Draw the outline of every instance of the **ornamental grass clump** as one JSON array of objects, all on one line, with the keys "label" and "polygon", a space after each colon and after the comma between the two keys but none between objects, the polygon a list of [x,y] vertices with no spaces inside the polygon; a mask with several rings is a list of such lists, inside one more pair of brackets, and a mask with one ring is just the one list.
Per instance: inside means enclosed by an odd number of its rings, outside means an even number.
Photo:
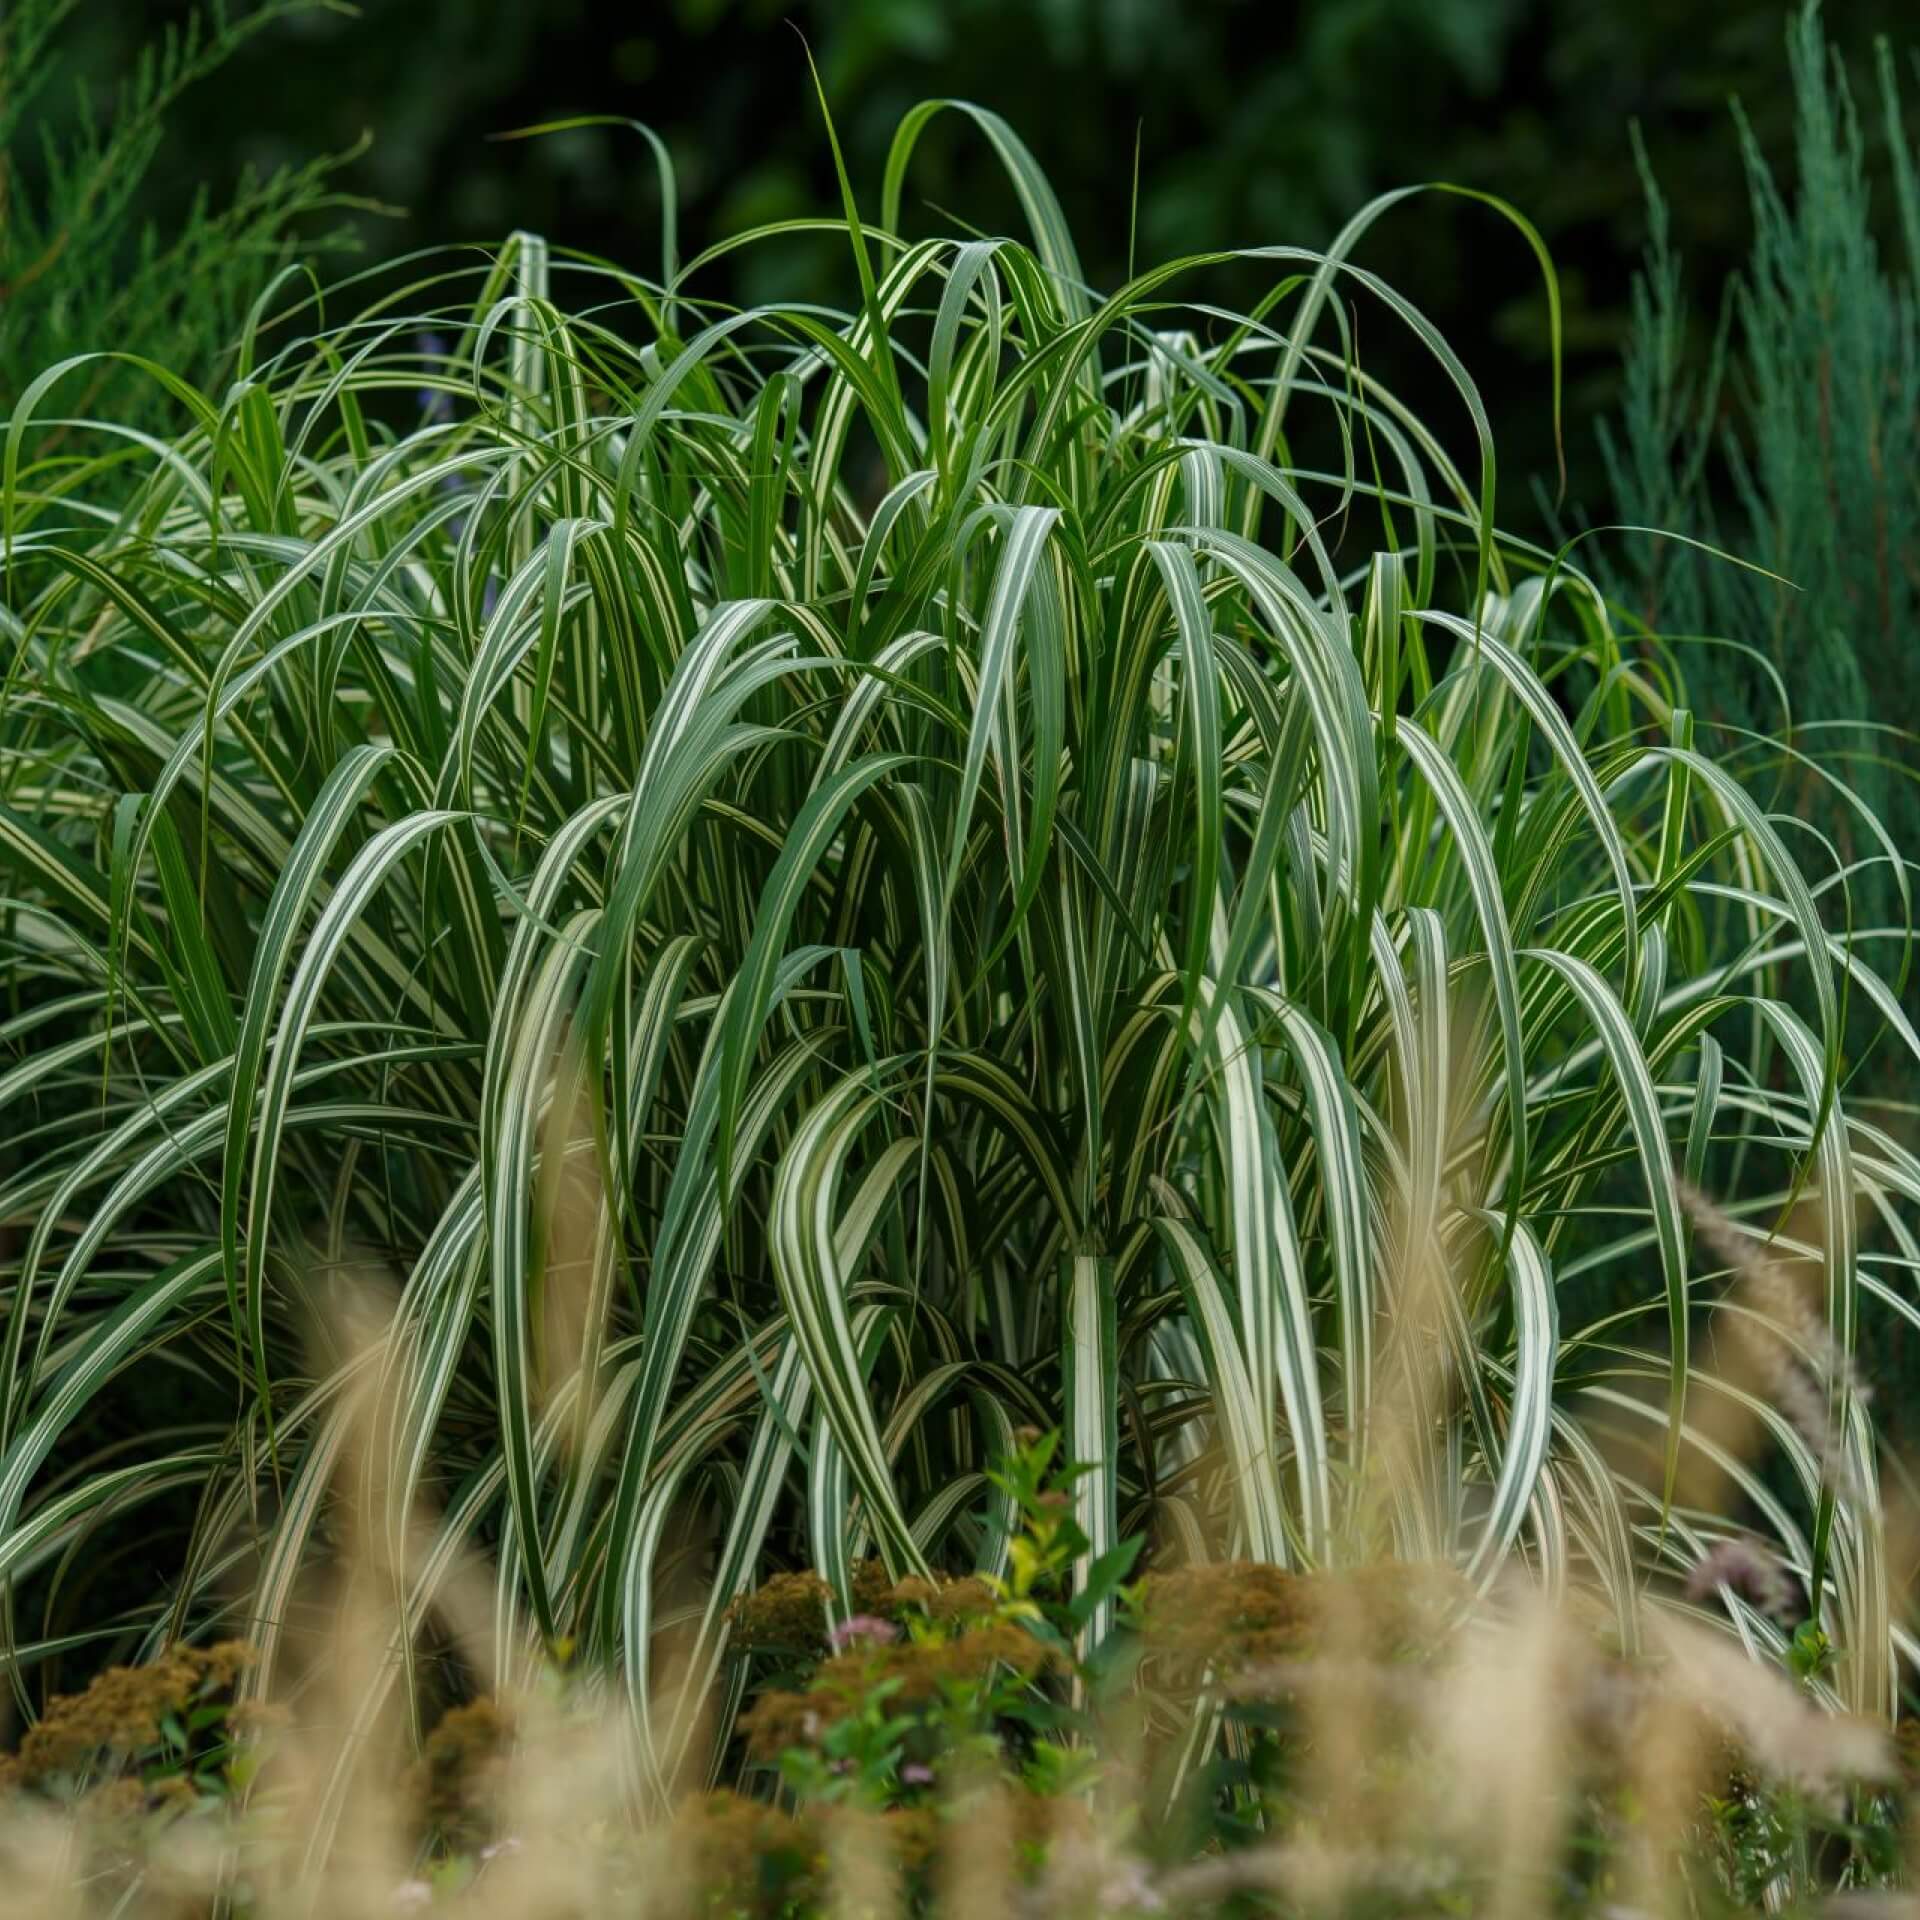
[{"label": "ornamental grass clump", "polygon": [[[516,1717],[554,1671],[580,1692],[585,1762],[512,1774],[501,1836],[658,1824],[729,1775],[749,1667],[728,1655],[741,1595],[796,1567],[790,1658],[904,1665],[1016,1625],[1046,1648],[1046,1674],[995,1653],[993,1729],[1024,1713],[1017,1760],[1078,1801],[1133,1569],[1225,1561],[1314,1582],[1379,1562],[1443,1566],[1470,1601],[1519,1574],[1601,1616],[1625,1656],[1724,1538],[1759,1538],[1790,1576],[1818,1703],[1878,1721],[1896,1712],[1896,1609],[1873,1423],[1846,1363],[1902,1295],[1920,1161],[1849,1104],[1845,1066],[1863,1037],[1920,1051],[1884,964],[1758,798],[1695,741],[1680,653],[1616,628],[1579,568],[1494,529],[1495,435],[1469,370],[1361,256],[1389,195],[1316,254],[1284,243],[1191,257],[1094,290],[1033,156],[991,113],[933,103],[902,123],[877,198],[680,256],[669,233],[656,274],[512,241],[312,301],[292,282],[260,308],[217,392],[147,369],[177,411],[173,437],[128,440],[81,409],[46,456],[34,430],[85,390],[89,357],[50,366],[15,398],[0,455],[0,929],[0,1652],[31,1716],[36,1670],[73,1647],[150,1659],[181,1639],[253,1642],[248,1697],[326,1702],[286,1755],[302,1838],[287,1884],[348,1858],[356,1900],[408,1863],[397,1779],[441,1701],[490,1696]],[[1685,1184],[1768,1226],[1811,1189],[1828,1394],[1816,1427],[1718,1374],[1702,1320],[1722,1290]],[[943,112],[1005,172],[1020,234],[920,235],[912,154]],[[1120,1767],[1207,1781],[1206,1815],[1264,1832],[1260,1783],[1220,1777],[1219,1702],[1201,1688]],[[847,304],[729,307],[711,292],[730,252],[834,247]],[[1451,397],[1429,420],[1379,385],[1358,346],[1381,324],[1412,330]],[[540,1853],[554,1911],[602,1897],[626,1841]],[[1694,1608],[1778,1668],[1787,1633],[1720,1581]],[[1055,1890],[1126,1887],[1140,1855],[1097,1822]],[[1546,1762],[1503,1803],[1495,1880],[1532,1885],[1521,1812],[1564,1775]],[[1363,1803],[1362,1718],[1324,1713],[1332,1807]],[[937,1611],[968,1580],[996,1597],[990,1628]],[[1723,1445],[1717,1415],[1736,1403],[1768,1453]],[[900,1630],[833,1649],[833,1628],[864,1614]],[[532,1860],[507,1855],[474,1884],[525,1889]],[[163,1583],[115,1578],[132,1541]]]}]

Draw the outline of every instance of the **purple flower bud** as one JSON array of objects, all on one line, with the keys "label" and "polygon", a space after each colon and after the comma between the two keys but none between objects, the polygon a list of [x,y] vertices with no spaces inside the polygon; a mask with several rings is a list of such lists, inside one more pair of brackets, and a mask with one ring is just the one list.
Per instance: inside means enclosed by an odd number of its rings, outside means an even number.
[{"label": "purple flower bud", "polygon": [[899,1638],[900,1630],[894,1623],[878,1617],[864,1614],[851,1616],[835,1625],[830,1631],[829,1641],[835,1651],[842,1651],[855,1643],[866,1642],[881,1645],[891,1643]]},{"label": "purple flower bud", "polygon": [[899,1777],[904,1785],[920,1786],[932,1784],[934,1777],[933,1770],[925,1764],[917,1761],[909,1761],[900,1766]]}]

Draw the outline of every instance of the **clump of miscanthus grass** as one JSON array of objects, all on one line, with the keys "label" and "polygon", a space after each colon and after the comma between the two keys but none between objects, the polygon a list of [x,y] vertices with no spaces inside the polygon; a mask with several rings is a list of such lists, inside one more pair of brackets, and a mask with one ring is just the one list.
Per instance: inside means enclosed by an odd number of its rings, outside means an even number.
[{"label": "clump of miscanthus grass", "polygon": [[[55,459],[31,431],[82,366],[54,367],[19,395],[0,452],[6,680],[0,684],[1,1040],[0,1224],[0,1659],[70,1644],[250,1644],[235,1706],[286,1712],[266,1757],[210,1765],[203,1815],[88,1852],[75,1806],[16,1791],[5,1826],[11,1884],[29,1912],[371,1913],[446,1900],[477,1914],[1315,1911],[1462,1913],[1803,1904],[1898,1878],[1899,1562],[1853,1356],[1920,1203],[1920,1166],[1848,1105],[1851,1049],[1920,1043],[1818,855],[1695,741],[1679,652],[1622,622],[1573,562],[1495,530],[1496,442],[1468,370],[1356,255],[1389,195],[1316,256],[1283,245],[1150,267],[1112,295],[1088,288],[1045,177],[1004,122],[951,102],[902,124],[874,223],[842,176],[849,309],[721,307],[669,236],[655,281],[518,236],[495,258],[368,299],[257,315],[221,394],[161,380],[183,423],[168,443],[73,419]],[[907,233],[914,142],[950,107],[1009,168],[1032,239]],[[1749,1284],[1707,1320],[1701,1252],[1748,1260],[1687,1197],[1711,1185],[1744,1220],[1814,1191],[1823,1313]],[[1348,297],[1413,328],[1462,404],[1469,458],[1368,374]],[[1701,1335],[1740,1315],[1777,1323],[1740,1378]],[[112,1578],[130,1529],[178,1578],[129,1599]],[[1737,1539],[1787,1571],[1787,1595],[1735,1577]],[[1229,272],[1272,277],[1245,312],[1214,298]],[[96,1433],[153,1433],[134,1459]]]},{"label": "clump of miscanthus grass", "polygon": [[[1281,243],[1163,263],[1096,290],[1033,154],[992,114],[951,102],[902,123],[874,206],[847,176],[837,219],[740,235],[648,273],[556,252],[534,235],[312,300],[292,281],[258,311],[215,392],[145,369],[178,417],[170,439],[85,414],[89,356],[27,382],[0,441],[0,926],[0,1571],[50,1644],[255,1636],[265,1691],[297,1649],[295,1598],[339,1561],[342,1411],[369,1369],[390,1409],[362,1465],[400,1517],[447,1488],[440,1539],[384,1546],[410,1620],[435,1620],[463,1545],[486,1542],[503,1670],[560,1641],[620,1681],[657,1757],[721,1668],[729,1607],[778,1567],[1005,1573],[1006,1497],[979,1518],[988,1469],[1023,1424],[1059,1429],[1089,1471],[1066,1490],[1092,1562],[1130,1534],[1269,1564],[1446,1563],[1481,1589],[1510,1561],[1605,1590],[1624,1635],[1640,1589],[1679,1580],[1712,1543],[1690,1498],[1724,1394],[1700,1343],[1710,1233],[1688,1224],[1686,1182],[1750,1219],[1816,1187],[1825,1202],[1823,1341],[1777,1369],[1781,1493],[1737,1517],[1799,1581],[1852,1709],[1891,1710],[1896,1646],[1868,1418],[1848,1369],[1899,1280],[1920,1167],[1851,1108],[1848,1075],[1861,1046],[1911,1047],[1891,929],[1847,925],[1843,875],[1695,740],[1683,649],[1633,629],[1577,565],[1493,526],[1499,445],[1473,376],[1366,261],[1387,195],[1316,255]],[[940,112],[997,156],[1023,209],[1021,235],[918,234],[912,156]],[[806,243],[840,250],[847,308],[710,299],[717,258]],[[1359,349],[1379,322],[1413,330],[1450,396],[1429,420],[1378,384]],[[396,1282],[377,1353],[310,1337],[330,1298],[364,1271]],[[146,1559],[179,1572],[120,1611],[114,1556],[149,1524]],[[1099,1640],[1119,1605],[1108,1593],[1074,1639]]]}]

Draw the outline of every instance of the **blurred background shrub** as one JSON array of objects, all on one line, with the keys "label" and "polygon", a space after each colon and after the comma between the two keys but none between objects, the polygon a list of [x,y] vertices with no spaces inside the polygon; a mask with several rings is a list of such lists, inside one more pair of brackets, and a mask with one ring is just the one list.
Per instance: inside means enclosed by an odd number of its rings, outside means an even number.
[{"label": "blurred background shrub", "polygon": [[[489,140],[501,131],[582,112],[644,119],[668,141],[680,171],[685,231],[700,238],[824,205],[833,189],[799,34],[814,48],[858,180],[875,181],[887,136],[907,107],[932,92],[972,97],[1008,115],[1044,161],[1096,282],[1114,285],[1128,264],[1213,245],[1325,242],[1368,195],[1415,180],[1450,179],[1503,194],[1522,207],[1552,245],[1568,300],[1571,497],[1597,503],[1608,477],[1585,419],[1614,402],[1646,212],[1628,129],[1641,120],[1698,304],[1684,316],[1688,352],[1705,355],[1722,280],[1745,260],[1754,237],[1748,173],[1727,105],[1738,94],[1757,150],[1790,170],[1795,111],[1781,0],[1321,0],[655,0],[641,8],[608,0],[373,0],[364,9],[286,0],[261,10],[232,5],[231,56],[166,104],[168,135],[148,165],[112,165],[125,219],[90,255],[96,274],[134,259],[143,227],[180,232],[204,191],[224,206],[245,174],[288,182],[266,215],[332,226],[291,187],[316,158],[371,142],[333,182],[403,211],[350,214],[359,242],[377,258],[458,239],[488,243],[517,225],[630,264],[658,260],[658,190],[646,148],[624,128],[590,127],[529,144]],[[1503,409],[1508,522],[1530,515],[1530,481],[1553,472],[1545,310],[1535,265],[1509,229],[1463,202],[1423,201],[1387,225],[1366,256],[1418,299]],[[49,160],[76,150],[82,101],[103,116],[163,31],[184,31],[195,10],[180,0],[13,0],[0,95],[15,184],[0,253],[10,279],[41,229],[21,230],[21,210],[47,200]],[[954,129],[935,125],[915,165],[920,198],[1016,225],[1006,186]],[[764,300],[752,272],[779,274],[783,296],[844,297],[842,253],[816,244],[789,262],[762,248],[703,281],[705,294]],[[1857,74],[1870,78],[1876,34],[1912,37],[1910,0],[1829,0],[1824,27]],[[36,328],[35,348],[95,344],[85,304]],[[1382,329],[1375,345],[1390,385],[1418,362]],[[1863,129],[1864,174],[1884,181],[1886,144],[1876,116]],[[22,22],[58,20],[41,57],[21,60]],[[270,255],[272,226],[255,220],[241,254]],[[0,362],[0,393],[20,375],[17,345]],[[1137,229],[1131,217],[1136,139],[1140,150]]]},{"label": "blurred background shrub", "polygon": [[[34,375],[66,355],[114,346],[190,374],[210,370],[273,275],[292,262],[343,251],[359,243],[358,221],[383,210],[342,187],[345,169],[367,153],[365,137],[345,141],[338,152],[301,134],[269,156],[247,140],[257,106],[236,90],[232,69],[257,39],[284,58],[288,28],[324,13],[327,0],[266,0],[266,5],[205,10],[84,7],[79,0],[10,0],[0,11],[0,396],[9,406]],[[124,426],[147,427],[170,417],[169,403],[151,383],[105,367],[96,370],[86,403],[107,405]],[[123,32],[108,39],[99,32],[107,13],[118,13]],[[226,141],[200,115],[227,115]]]},{"label": "blurred background shrub", "polygon": [[[1806,853],[1824,871],[1846,871],[1854,924],[1897,927],[1909,917],[1900,883],[1864,813],[1837,800],[1824,776],[1840,772],[1904,854],[1920,844],[1920,803],[1911,744],[1899,733],[1913,713],[1911,642],[1920,614],[1920,305],[1920,207],[1894,49],[1883,40],[1858,92],[1811,8],[1787,36],[1795,122],[1785,152],[1771,154],[1746,115],[1735,114],[1751,212],[1752,251],[1727,281],[1704,357],[1697,339],[1709,289],[1691,289],[1677,249],[1691,213],[1648,174],[1649,249],[1635,289],[1618,413],[1598,423],[1611,509],[1624,522],[1668,528],[1756,563],[1743,569],[1673,540],[1604,541],[1593,550],[1607,589],[1647,627],[1672,635],[1718,636],[1694,675],[1703,710],[1723,731],[1788,738],[1750,741],[1747,758],[1784,812],[1830,844]],[[1876,197],[1870,155],[1878,152],[1892,177]]]}]

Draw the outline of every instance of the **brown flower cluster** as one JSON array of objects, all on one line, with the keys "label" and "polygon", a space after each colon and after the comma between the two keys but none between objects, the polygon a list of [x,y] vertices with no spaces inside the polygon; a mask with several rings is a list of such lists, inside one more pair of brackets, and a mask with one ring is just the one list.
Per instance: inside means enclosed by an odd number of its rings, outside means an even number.
[{"label": "brown flower cluster", "polygon": [[160,1741],[162,1719],[230,1691],[239,1675],[254,1660],[253,1650],[243,1642],[227,1642],[205,1649],[176,1645],[148,1666],[111,1668],[98,1675],[81,1694],[55,1696],[44,1716],[24,1735],[15,1754],[0,1759],[0,1790],[47,1786],[52,1782],[118,1764],[155,1746]]},{"label": "brown flower cluster", "polygon": [[411,1795],[420,1825],[460,1850],[485,1845],[493,1836],[494,1812],[500,1799],[514,1734],[511,1718],[496,1700],[486,1696],[447,1711],[423,1743],[410,1777]]},{"label": "brown flower cluster", "polygon": [[666,1854],[694,1912],[729,1915],[729,1920],[768,1920],[831,1905],[834,1854],[852,1855],[914,1884],[937,1874],[947,1850],[995,1843],[1004,1850],[1010,1879],[1032,1882],[1058,1841],[1086,1837],[1090,1816],[1080,1801],[1042,1796],[1017,1785],[1001,1784],[973,1798],[951,1818],[927,1803],[877,1812],[843,1806],[815,1806],[797,1813],[723,1789],[684,1803],[666,1836]]},{"label": "brown flower cluster", "polygon": [[[818,1654],[828,1650],[832,1592],[827,1582],[812,1572],[780,1573],[734,1602],[729,1614],[731,1646],[738,1652],[771,1651]],[[851,1581],[851,1613],[902,1622],[917,1615],[947,1624],[983,1617],[994,1611],[995,1599],[990,1587],[976,1576],[935,1575],[932,1579],[915,1576],[892,1582],[880,1562],[869,1558],[854,1568]]]},{"label": "brown flower cluster", "polygon": [[946,1809],[926,1802],[874,1812],[848,1807],[824,1809],[832,1837],[879,1843],[880,1855],[911,1877],[930,1876],[961,1850],[999,1849],[1008,1878],[1031,1883],[1063,1842],[1086,1846],[1093,1838],[1093,1819],[1084,1799],[1039,1793],[1018,1782],[1002,1779]]},{"label": "brown flower cluster", "polygon": [[1348,1570],[1298,1574],[1269,1564],[1238,1561],[1198,1565],[1147,1576],[1141,1584],[1140,1615],[1146,1649],[1172,1674],[1192,1681],[1208,1670],[1220,1681],[1328,1652],[1329,1640],[1364,1646],[1372,1657],[1403,1657],[1427,1649],[1442,1635],[1469,1592],[1457,1572],[1444,1566],[1385,1563]]},{"label": "brown flower cluster", "polygon": [[773,1919],[817,1897],[826,1862],[817,1822],[729,1791],[717,1791],[684,1804],[673,1824],[666,1851],[674,1866],[673,1880],[685,1891],[687,1910],[743,1916],[743,1920]]},{"label": "brown flower cluster", "polygon": [[917,1576],[906,1577],[889,1588],[875,1610],[883,1616],[905,1620],[914,1610],[945,1626],[983,1619],[994,1613],[997,1603],[993,1590],[978,1576],[952,1576],[941,1574],[930,1580]]},{"label": "brown flower cluster", "polygon": [[84,1818],[98,1825],[114,1827],[159,1815],[163,1817],[186,1812],[202,1802],[191,1780],[181,1775],[169,1775],[150,1784],[131,1775],[108,1780],[89,1791],[79,1805]]},{"label": "brown flower cluster", "polygon": [[837,1849],[903,1878],[925,1875],[934,1861],[942,1836],[936,1811],[921,1806],[878,1813],[846,1807],[811,1807],[796,1813],[722,1789],[685,1804],[676,1817],[668,1841],[668,1855],[704,1913],[755,1920],[825,1909],[832,1901],[833,1856]]},{"label": "brown flower cluster", "polygon": [[874,1688],[892,1682],[890,1705],[900,1709],[926,1705],[959,1685],[982,1680],[999,1667],[1024,1680],[1032,1680],[1055,1665],[1055,1653],[1013,1621],[973,1620],[955,1630],[887,1643],[863,1641],[821,1662],[804,1691],[769,1690],[740,1718],[740,1728],[754,1757],[772,1762],[787,1748],[816,1745],[830,1726],[855,1708]]}]

